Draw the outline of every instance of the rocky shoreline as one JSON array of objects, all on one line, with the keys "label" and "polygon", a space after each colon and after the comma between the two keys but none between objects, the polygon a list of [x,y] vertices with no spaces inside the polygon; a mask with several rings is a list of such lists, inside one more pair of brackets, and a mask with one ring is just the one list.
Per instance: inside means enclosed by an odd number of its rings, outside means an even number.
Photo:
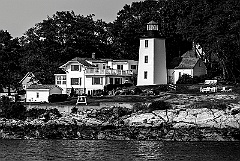
[{"label": "rocky shoreline", "polygon": [[[78,139],[82,140],[86,139],[123,140],[152,140],[175,141],[240,141],[240,105],[236,104],[231,104],[226,110],[218,109],[203,108],[195,109],[184,108],[161,110],[156,110],[147,113],[137,112],[122,116],[116,114],[112,114],[108,117],[99,117],[99,111],[95,110],[90,110],[75,114],[69,114],[58,117],[51,116],[47,121],[42,118],[32,119],[28,119],[24,121],[10,119],[0,118],[0,139]],[[101,109],[101,113],[108,113],[108,110],[114,111],[117,107],[112,107],[108,109]]]}]

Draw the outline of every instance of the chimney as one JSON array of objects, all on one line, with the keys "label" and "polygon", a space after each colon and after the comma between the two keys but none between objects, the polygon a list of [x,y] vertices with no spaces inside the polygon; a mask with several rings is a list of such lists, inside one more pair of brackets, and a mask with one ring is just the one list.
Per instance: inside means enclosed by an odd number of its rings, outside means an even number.
[{"label": "chimney", "polygon": [[95,53],[92,53],[92,59],[95,59]]},{"label": "chimney", "polygon": [[194,56],[197,57],[198,57],[197,53],[196,52],[196,44],[193,40],[192,45],[192,49],[194,53]]}]

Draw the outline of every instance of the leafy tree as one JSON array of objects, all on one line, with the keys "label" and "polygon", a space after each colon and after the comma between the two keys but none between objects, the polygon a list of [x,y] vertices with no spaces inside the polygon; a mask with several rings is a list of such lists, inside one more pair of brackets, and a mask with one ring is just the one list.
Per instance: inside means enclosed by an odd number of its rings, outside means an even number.
[{"label": "leafy tree", "polygon": [[185,39],[194,41],[200,43],[204,50],[208,59],[208,67],[213,67],[212,62],[216,60],[212,60],[212,55],[216,55],[219,63],[219,66],[222,70],[222,75],[224,79],[234,80],[234,82],[239,74],[239,69],[237,65],[239,62],[239,33],[238,29],[240,24],[240,3],[235,0],[228,0],[212,1],[208,0],[196,1],[189,1],[181,4],[188,4],[190,13],[183,13],[178,24],[178,30],[180,34],[182,34]]},{"label": "leafy tree", "polygon": [[60,12],[56,12],[52,17],[49,17],[28,30],[25,34],[21,39],[21,43],[23,48],[22,68],[24,69],[24,73],[31,71],[34,73],[41,83],[54,83],[54,78],[53,74],[61,71],[57,68],[68,60],[69,60],[75,57],[91,57],[92,52],[96,53],[96,57],[107,57],[109,52],[111,52],[111,46],[110,35],[108,31],[108,24],[100,20],[94,21],[93,19],[93,15],[85,16],[77,15],[73,12],[65,11]]},{"label": "leafy tree", "polygon": [[9,32],[7,31],[0,30],[0,72],[0,83],[2,87],[7,87],[8,89],[8,95],[10,95],[10,89],[11,87],[15,87],[15,89],[18,85],[18,82],[20,78],[20,73],[21,69],[19,63],[19,59],[20,55],[19,53],[20,45],[19,47],[18,39],[12,39],[12,38]]},{"label": "leafy tree", "polygon": [[2,111],[1,116],[9,119],[19,119],[24,120],[25,118],[26,108],[23,104],[16,102],[11,102],[9,98],[10,97],[2,97],[2,102],[0,108]]},{"label": "leafy tree", "polygon": [[113,47],[115,47],[117,54],[114,55],[119,58],[133,59],[138,60],[139,40],[140,37],[144,36],[146,29],[146,24],[152,20],[159,23],[159,34],[166,38],[166,46],[168,63],[173,57],[179,56],[188,50],[189,46],[191,47],[191,43],[187,42],[188,41],[183,40],[181,35],[177,33],[177,23],[179,12],[181,12],[178,6],[178,2],[173,0],[169,1],[161,0],[157,1],[147,0],[140,2],[133,2],[132,5],[125,5],[122,10],[119,11],[117,19],[113,23],[112,31],[113,37]]}]

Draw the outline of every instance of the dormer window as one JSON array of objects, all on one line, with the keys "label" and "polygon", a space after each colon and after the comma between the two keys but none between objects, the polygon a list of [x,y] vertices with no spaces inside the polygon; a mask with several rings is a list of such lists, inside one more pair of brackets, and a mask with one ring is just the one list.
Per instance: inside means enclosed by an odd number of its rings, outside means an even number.
[{"label": "dormer window", "polygon": [[78,65],[71,65],[71,71],[80,71],[80,66]]}]

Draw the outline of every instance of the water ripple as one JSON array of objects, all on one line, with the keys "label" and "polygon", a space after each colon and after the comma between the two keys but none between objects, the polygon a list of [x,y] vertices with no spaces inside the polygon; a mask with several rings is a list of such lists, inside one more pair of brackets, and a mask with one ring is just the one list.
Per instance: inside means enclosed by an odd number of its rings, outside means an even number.
[{"label": "water ripple", "polygon": [[117,141],[95,140],[0,140],[0,161],[47,161],[51,160],[56,161],[78,161],[85,160],[124,161],[139,161],[146,160],[179,161],[177,160],[190,161],[227,161],[229,160],[234,161],[240,160],[240,142],[172,142],[150,141]]}]

